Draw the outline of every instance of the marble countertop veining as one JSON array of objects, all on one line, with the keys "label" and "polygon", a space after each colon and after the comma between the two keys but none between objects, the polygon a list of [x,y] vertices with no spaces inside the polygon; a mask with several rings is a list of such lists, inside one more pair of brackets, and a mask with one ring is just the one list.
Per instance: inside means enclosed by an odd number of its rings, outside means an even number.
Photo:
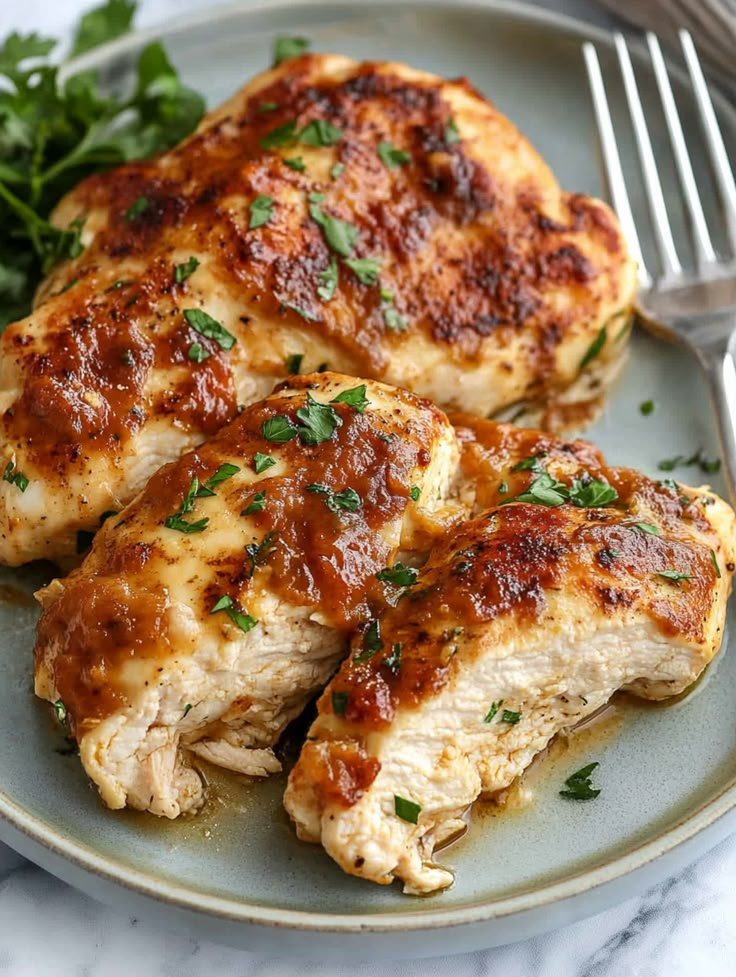
[{"label": "marble countertop veining", "polygon": [[[477,977],[690,977],[694,972],[714,977],[735,977],[736,961],[736,835],[674,878],[602,914],[534,939],[485,952],[413,962],[326,964],[276,959],[216,945],[193,934],[187,937],[161,930],[158,925],[102,905],[76,891],[0,844],[0,977],[118,977],[125,972],[140,977],[294,977],[393,977]],[[0,37],[15,28],[62,35],[86,4],[85,0],[4,0],[0,5]],[[138,25],[152,24],[175,12],[207,4],[207,0],[141,0]],[[539,4],[608,25],[611,19],[587,0],[537,0]]]}]

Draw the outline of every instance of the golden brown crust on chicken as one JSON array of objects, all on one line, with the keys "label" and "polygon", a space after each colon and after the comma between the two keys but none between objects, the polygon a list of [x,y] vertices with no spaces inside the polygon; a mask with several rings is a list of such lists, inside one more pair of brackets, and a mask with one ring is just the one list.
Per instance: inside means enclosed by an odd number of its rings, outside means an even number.
[{"label": "golden brown crust on chicken", "polygon": [[[94,530],[101,512],[128,501],[160,463],[173,458],[234,417],[238,407],[267,393],[291,354],[303,354],[305,371],[320,365],[405,386],[455,408],[485,414],[519,401],[551,400],[573,384],[592,345],[601,347],[591,368],[613,363],[626,343],[623,328],[634,290],[634,267],[613,214],[600,201],[561,192],[545,163],[508,120],[464,81],[449,82],[398,64],[356,63],[340,56],[296,58],[260,76],[205,120],[195,135],[170,153],[87,179],[61,203],[55,219],[62,225],[85,219],[83,254],[57,270],[41,291],[35,313],[4,333],[0,397],[5,455],[35,485],[27,499],[6,483],[0,545],[2,562],[70,556],[77,529]],[[229,338],[201,334],[183,312],[201,309],[226,328]],[[266,223],[254,221],[251,206],[258,197],[270,199]],[[378,259],[381,271],[345,263],[349,259]],[[174,271],[192,257],[201,263],[186,278]]]}]

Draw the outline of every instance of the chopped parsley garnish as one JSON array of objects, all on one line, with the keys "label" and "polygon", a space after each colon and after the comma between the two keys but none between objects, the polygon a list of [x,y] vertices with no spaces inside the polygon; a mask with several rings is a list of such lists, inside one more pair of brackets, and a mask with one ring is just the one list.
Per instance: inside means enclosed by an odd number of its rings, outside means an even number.
[{"label": "chopped parsley garnish", "polygon": [[568,799],[581,800],[595,799],[601,792],[600,788],[592,788],[591,777],[594,770],[599,766],[599,762],[593,762],[578,770],[565,780],[565,789],[559,791],[560,796]]},{"label": "chopped parsley garnish", "polygon": [[191,703],[187,703],[189,704],[186,704],[183,711],[182,718],[185,718],[189,712],[193,707]]},{"label": "chopped parsley garnish", "polygon": [[492,703],[488,711],[483,720],[484,723],[489,723],[493,720],[503,703],[503,699],[492,702]]},{"label": "chopped parsley garnish", "polygon": [[15,469],[15,462],[9,461],[5,467],[2,477],[3,481],[13,484],[23,493],[26,489],[29,483],[29,479],[21,472]]},{"label": "chopped parsley garnish", "polygon": [[518,723],[521,717],[521,713],[516,711],[508,710],[503,710],[501,717],[501,721],[510,725],[514,725]]},{"label": "chopped parsley garnish", "polygon": [[418,817],[422,809],[420,805],[412,801],[398,795],[394,795],[394,810],[396,815],[401,819],[409,823],[414,824],[418,824]]},{"label": "chopped parsley garnish", "polygon": [[209,358],[211,354],[199,343],[192,343],[187,352],[188,358],[194,362],[200,363]]},{"label": "chopped parsley garnish", "polygon": [[274,44],[273,61],[273,68],[279,65],[284,61],[299,56],[309,48],[310,44],[309,40],[303,37],[280,35],[276,39]]},{"label": "chopped parsley garnish", "polygon": [[258,111],[262,113],[268,113],[277,110],[279,106],[277,102],[273,101],[262,102],[258,107]]},{"label": "chopped parsley garnish", "polygon": [[640,403],[639,407],[640,413],[644,416],[649,416],[654,412],[655,408],[655,403],[652,399]]},{"label": "chopped parsley garnish", "polygon": [[706,459],[701,449],[688,457],[679,455],[669,459],[664,459],[658,463],[659,470],[666,471],[671,471],[679,467],[689,467],[698,464],[703,472],[709,474],[715,474],[720,470],[721,464],[721,459],[715,459],[711,461]]},{"label": "chopped parsley garnish", "polygon": [[574,479],[569,494],[569,500],[575,505],[581,507],[599,507],[604,506],[618,499],[618,493],[611,485],[606,482],[596,479]]},{"label": "chopped parsley garnish", "polygon": [[259,141],[260,146],[265,149],[281,148],[293,142],[296,132],[296,121],[292,119],[287,121],[276,127],[262,137]]},{"label": "chopped parsley garnish", "polygon": [[307,124],[297,135],[298,141],[305,145],[317,147],[322,147],[335,145],[342,137],[342,131],[327,120],[323,119],[315,119]]},{"label": "chopped parsley garnish", "polygon": [[633,524],[632,528],[644,534],[659,536],[661,535],[659,528],[655,525],[643,522]]},{"label": "chopped parsley garnish", "polygon": [[198,333],[215,341],[224,350],[230,350],[235,344],[237,339],[216,320],[201,309],[186,309],[182,312],[188,324]]},{"label": "chopped parsley garnish", "polygon": [[405,331],[407,328],[407,324],[405,320],[395,308],[384,308],[383,313],[384,321],[387,328],[394,331]]},{"label": "chopped parsley garnish", "polygon": [[298,375],[300,371],[304,355],[305,354],[290,354],[285,361],[286,370],[289,375]]},{"label": "chopped parsley garnish", "polygon": [[230,463],[224,463],[203,483],[196,493],[197,497],[205,497],[215,495],[214,489],[218,484],[231,478],[240,471],[239,467]]},{"label": "chopped parsley garnish", "polygon": [[304,444],[315,445],[330,439],[337,427],[341,425],[342,421],[339,415],[331,406],[319,403],[307,392],[307,405],[296,410],[296,417],[302,425],[297,433]]},{"label": "chopped parsley garnish", "polygon": [[198,259],[194,256],[190,256],[186,262],[176,265],[174,271],[174,276],[176,284],[181,284],[199,267],[200,263]]},{"label": "chopped parsley garnish", "polygon": [[246,508],[241,511],[240,515],[243,516],[249,515],[253,513],[261,511],[265,508],[266,502],[266,494],[265,490],[260,490],[253,498]]},{"label": "chopped parsley garnish", "polygon": [[260,544],[247,544],[244,548],[246,555],[250,565],[247,574],[248,579],[251,579],[257,567],[262,566],[270,555],[276,548],[276,539],[278,535],[276,531],[270,531],[264,537]]},{"label": "chopped parsley garnish", "polygon": [[249,229],[254,229],[265,225],[271,220],[274,201],[272,197],[260,193],[249,205]]},{"label": "chopped parsley garnish", "polygon": [[254,469],[257,474],[260,474],[269,468],[276,465],[275,459],[269,455],[258,452],[256,452],[254,456],[253,465]]},{"label": "chopped parsley garnish", "polygon": [[56,719],[61,724],[65,724],[67,717],[67,710],[62,700],[58,699],[53,703]]},{"label": "chopped parsley garnish", "polygon": [[340,162],[336,162],[333,166],[330,171],[330,176],[332,180],[336,180],[341,174],[345,168],[345,164]]},{"label": "chopped parsley garnish", "polygon": [[383,664],[392,674],[396,675],[399,673],[401,664],[401,653],[402,647],[401,643],[395,643],[392,647],[390,654],[385,657]]},{"label": "chopped parsley garnish", "polygon": [[234,604],[232,598],[228,595],[223,595],[216,603],[211,610],[209,614],[213,614],[224,611],[233,622],[246,634],[255,627],[258,622],[249,614],[239,610]]},{"label": "chopped parsley garnish", "polygon": [[525,458],[512,467],[511,472],[514,473],[525,470],[530,470],[536,473],[541,473],[545,471],[541,463],[541,459],[546,456],[547,452],[541,452],[539,454]]},{"label": "chopped parsley garnish", "polygon": [[310,192],[307,197],[308,201],[312,203],[318,203],[323,202],[325,198],[325,194],[322,192]]},{"label": "chopped parsley garnish", "polygon": [[179,510],[166,518],[164,523],[165,527],[187,534],[192,534],[204,531],[209,522],[209,517],[205,517],[190,523],[182,517],[194,509],[194,503],[200,487],[198,478],[195,476],[192,480],[188,489],[184,496]]},{"label": "chopped parsley garnish", "polygon": [[395,147],[389,142],[383,141],[378,143],[377,148],[377,154],[385,166],[390,169],[394,169],[411,161],[411,157],[409,153],[404,150]]},{"label": "chopped parsley garnish", "polygon": [[262,424],[261,429],[262,435],[266,440],[278,443],[283,443],[291,440],[298,434],[298,429],[289,418],[283,415],[277,415],[266,420]]},{"label": "chopped parsley garnish", "polygon": [[149,201],[145,196],[141,196],[128,208],[123,216],[126,221],[133,221],[147,210],[149,206]]},{"label": "chopped parsley garnish", "polygon": [[380,295],[381,301],[385,302],[389,304],[393,303],[394,299],[394,293],[389,289],[381,286],[380,291]]},{"label": "chopped parsley garnish", "polygon": [[307,321],[318,321],[318,316],[315,315],[308,310],[302,307],[290,304],[284,304],[282,308],[292,310]]},{"label": "chopped parsley garnish", "polygon": [[335,492],[327,486],[319,483],[313,483],[305,487],[307,491],[324,496],[324,501],[328,509],[332,512],[337,514],[341,511],[356,512],[362,505],[362,501],[360,495],[353,489],[349,487],[339,492]]},{"label": "chopped parsley garnish", "polygon": [[607,326],[604,324],[584,355],[580,363],[579,369],[582,370],[594,359],[600,354],[607,340]]},{"label": "chopped parsley garnish", "polygon": [[370,402],[366,396],[366,384],[362,384],[344,391],[343,391],[331,400],[330,403],[344,403],[350,406],[360,414],[364,413]]},{"label": "chopped parsley garnish", "polygon": [[331,695],[332,708],[335,715],[344,716],[349,700],[349,695],[347,692],[333,691]]},{"label": "chopped parsley garnish", "polygon": [[353,659],[355,663],[362,663],[370,659],[379,651],[383,649],[383,643],[380,632],[380,622],[375,618],[368,626],[363,637],[363,651]]},{"label": "chopped parsley garnish", "polygon": [[343,257],[349,257],[359,237],[359,230],[351,224],[327,213],[316,204],[310,204],[309,209],[310,216],[321,228],[325,241],[331,249]]},{"label": "chopped parsley garnish", "polygon": [[319,278],[322,283],[316,290],[318,297],[325,301],[330,301],[334,296],[338,283],[338,267],[336,258],[332,256],[327,268],[319,273]]},{"label": "chopped parsley garnish", "polygon": [[657,575],[669,580],[676,582],[684,581],[688,581],[692,579],[692,575],[669,569],[667,569],[660,571],[656,571]]},{"label": "chopped parsley garnish", "polygon": [[372,286],[376,284],[380,270],[382,258],[361,258],[359,259],[345,259],[343,263],[353,271],[361,284],[368,286]]},{"label": "chopped parsley garnish", "polygon": [[418,501],[421,495],[421,491],[420,487],[415,485],[411,487],[409,495],[412,501]]},{"label": "chopped parsley garnish", "polygon": [[306,166],[301,156],[283,159],[283,163],[295,171],[300,172],[306,172]]},{"label": "chopped parsley garnish", "polygon": [[386,582],[398,587],[405,587],[414,585],[418,577],[418,570],[411,567],[404,566],[401,562],[397,562],[390,567],[383,569],[376,574],[376,578],[382,582]]},{"label": "chopped parsley garnish", "polygon": [[498,494],[507,494],[509,489],[508,482],[504,481],[498,486]]},{"label": "chopped parsley garnish", "polygon": [[454,118],[450,118],[445,127],[444,134],[444,140],[447,145],[452,145],[462,140]]},{"label": "chopped parsley garnish", "polygon": [[711,548],[710,552],[713,565],[717,579],[721,579],[722,574],[720,568],[717,557],[715,551]]},{"label": "chopped parsley garnish", "polygon": [[501,504],[517,501],[544,505],[550,507],[562,505],[568,498],[569,493],[565,485],[553,478],[545,471],[540,474],[529,486],[526,491],[511,499],[504,499]]}]

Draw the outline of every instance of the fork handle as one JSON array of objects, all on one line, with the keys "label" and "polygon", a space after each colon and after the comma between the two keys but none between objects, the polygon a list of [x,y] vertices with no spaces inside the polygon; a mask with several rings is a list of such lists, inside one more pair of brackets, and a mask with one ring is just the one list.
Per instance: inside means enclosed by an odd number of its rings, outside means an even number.
[{"label": "fork handle", "polygon": [[695,351],[708,381],[713,405],[716,415],[722,453],[722,468],[732,504],[736,505],[736,323],[734,323],[734,331],[716,341]]}]

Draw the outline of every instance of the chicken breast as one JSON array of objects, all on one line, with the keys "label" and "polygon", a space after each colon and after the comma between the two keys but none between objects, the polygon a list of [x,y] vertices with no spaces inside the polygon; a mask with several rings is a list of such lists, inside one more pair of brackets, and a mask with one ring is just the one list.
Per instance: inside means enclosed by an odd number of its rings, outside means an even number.
[{"label": "chicken breast", "polygon": [[454,511],[441,512],[460,455],[452,428],[441,411],[410,393],[330,373],[287,380],[263,401],[250,407],[204,446],[161,469],[131,506],[108,517],[84,563],[65,580],[55,580],[38,595],[43,606],[36,646],[36,693],[65,711],[85,769],[110,808],[129,806],[172,818],[199,805],[203,784],[191,759],[194,754],[234,771],[260,776],[281,768],[271,749],[285,726],[326,683],[346,651],[351,632],[392,586],[375,578],[400,552],[409,554],[433,530],[439,534]]},{"label": "chicken breast", "polygon": [[0,342],[0,409],[4,480],[0,482],[0,562],[15,565],[37,558],[74,560],[80,532],[96,531],[101,514],[129,502],[159,466],[188,451],[235,417],[239,408],[263,396],[290,370],[328,368],[405,386],[446,406],[484,415],[520,402],[544,405],[549,423],[564,423],[559,402],[586,403],[599,395],[621,361],[636,272],[614,216],[602,202],[562,191],[542,159],[507,119],[464,80],[450,82],[396,63],[359,63],[334,55],[304,55],[259,76],[203,121],[198,132],[170,153],[88,178],[61,203],[54,218],[60,226],[82,223],[83,253],[57,269],[42,289],[32,316],[7,328]]},{"label": "chicken breast", "polygon": [[720,646],[734,565],[734,513],[708,490],[655,482],[627,469],[607,468],[596,449],[498,425],[455,418],[464,445],[463,470],[479,508],[494,504],[473,519],[457,523],[434,547],[424,568],[396,592],[395,605],[363,624],[350,655],[319,701],[319,712],[289,780],[284,802],[301,838],[319,843],[346,872],[384,885],[401,878],[407,893],[428,893],[451,885],[453,874],[433,861],[433,850],[462,826],[461,816],[479,794],[492,794],[509,786],[555,735],[599,709],[618,688],[655,700],[680,693],[696,679]]}]

